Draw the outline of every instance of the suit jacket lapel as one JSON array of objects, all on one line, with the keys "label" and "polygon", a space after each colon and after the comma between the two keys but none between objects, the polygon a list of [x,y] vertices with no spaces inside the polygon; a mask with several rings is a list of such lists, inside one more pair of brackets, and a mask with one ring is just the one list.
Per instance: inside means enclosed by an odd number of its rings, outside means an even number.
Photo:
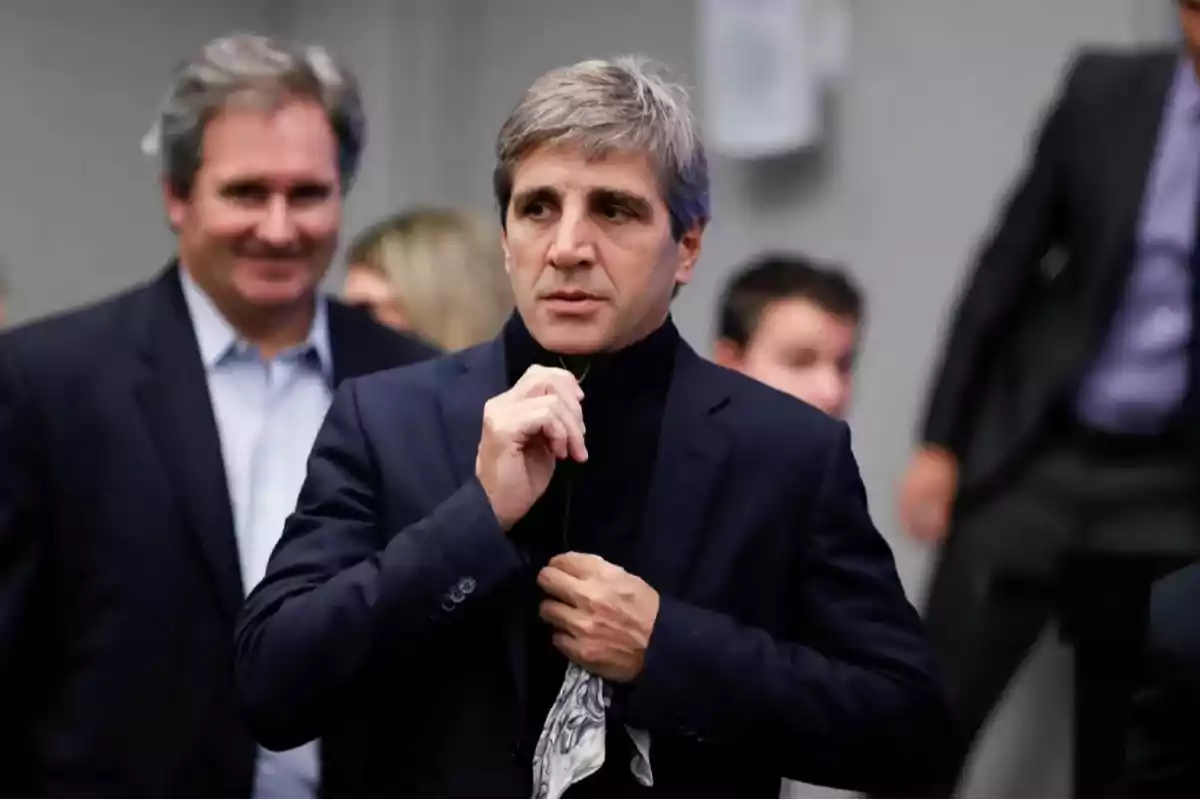
[{"label": "suit jacket lapel", "polygon": [[328,307],[328,316],[330,347],[333,365],[333,380],[335,388],[344,380],[384,369],[392,365],[383,363],[377,348],[371,347],[361,340],[356,319],[351,316],[355,311],[330,300]]},{"label": "suit jacket lapel", "polygon": [[224,462],[204,369],[176,269],[173,265],[149,290],[149,307],[141,351],[145,369],[134,390],[168,478],[174,488],[194,544],[209,571],[218,601],[232,615],[238,614],[244,595]]},{"label": "suit jacket lapel", "polygon": [[[637,553],[637,573],[660,591],[678,594],[684,586],[700,536],[700,528],[728,450],[728,437],[713,417],[728,403],[728,394],[710,371],[716,370],[682,341],[677,352],[671,387],[668,392],[653,483],[650,490]],[[477,448],[482,429],[483,407],[487,400],[507,389],[503,341],[499,339],[460,354],[447,366],[455,373],[440,392],[443,421],[455,467],[458,484],[473,476]],[[524,604],[515,604],[507,631],[507,654],[518,702],[518,715],[523,714],[527,695],[527,623]],[[517,730],[522,730],[523,721],[518,719]]]},{"label": "suit jacket lapel", "polygon": [[498,337],[484,344],[457,354],[447,366],[454,373],[441,392],[441,409],[455,468],[457,481],[461,484],[475,475],[475,459],[482,429],[483,408],[486,401],[507,389],[503,340]]},{"label": "suit jacket lapel", "polygon": [[674,595],[683,594],[701,535],[701,524],[710,509],[716,483],[727,455],[729,443],[725,429],[717,421],[717,414],[728,405],[729,396],[714,366],[703,360],[685,343],[681,342],[676,357],[673,378],[668,393],[661,431],[659,448],[636,558],[636,572],[659,592]]},{"label": "suit jacket lapel", "polygon": [[333,379],[335,387],[345,380],[389,369],[401,365],[394,333],[375,322],[365,310],[350,307],[330,298],[327,304],[330,346],[333,364]]}]

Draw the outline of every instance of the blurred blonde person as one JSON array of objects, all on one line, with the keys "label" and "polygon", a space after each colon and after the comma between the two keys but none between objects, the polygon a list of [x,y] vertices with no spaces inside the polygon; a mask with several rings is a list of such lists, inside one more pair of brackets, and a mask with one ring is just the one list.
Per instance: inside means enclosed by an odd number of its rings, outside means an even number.
[{"label": "blurred blonde person", "polygon": [[498,229],[472,214],[447,209],[419,208],[385,219],[362,233],[350,246],[344,295],[347,302],[368,307],[380,322],[402,330],[409,330],[450,352],[471,346],[495,336],[511,313],[514,304],[504,267]]}]

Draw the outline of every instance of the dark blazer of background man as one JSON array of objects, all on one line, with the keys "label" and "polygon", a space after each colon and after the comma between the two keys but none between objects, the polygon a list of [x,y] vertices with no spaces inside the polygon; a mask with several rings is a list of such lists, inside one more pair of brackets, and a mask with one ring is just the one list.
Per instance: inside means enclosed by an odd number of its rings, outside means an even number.
[{"label": "dark blazer of background man", "polygon": [[1148,622],[1147,672],[1143,683],[1133,702],[1128,750],[1126,790],[1131,797],[1195,797],[1200,795],[1200,711],[1200,613],[1200,564],[1194,564],[1159,581],[1152,592]]},{"label": "dark blazer of background man", "polygon": [[[674,287],[691,279],[707,214],[707,171],[681,92],[629,58],[557,69],[534,84],[501,131],[496,182],[508,267],[519,310],[496,341],[435,361],[350,382],[342,387],[313,451],[308,480],[264,581],[249,598],[238,638],[237,683],[252,729],[269,746],[286,748],[320,735],[331,763],[329,790],[346,795],[530,796],[534,748],[570,661],[611,682],[606,761],[600,771],[573,788],[577,796],[777,796],[781,777],[892,793],[916,786],[936,772],[949,730],[919,620],[904,595],[886,544],[871,522],[847,427],[802,402],[701,359],[681,338],[667,315]],[[651,791],[633,782],[625,726],[650,734]]]},{"label": "dark blazer of background man", "polygon": [[932,580],[927,620],[956,711],[969,739],[975,735],[1056,609],[1063,557],[1082,551],[1184,557],[1200,548],[1200,519],[1195,501],[1200,362],[1195,345],[1198,188],[1200,184],[1200,57],[1200,3],[1179,3],[1187,50],[1087,51],[1075,58],[1040,128],[1028,163],[980,251],[950,324],[920,435],[922,443],[902,489],[902,515],[913,534],[933,542],[948,534]]},{"label": "dark blazer of background man", "polygon": [[[203,128],[204,158],[194,169],[168,170],[164,191],[184,266],[172,263],[152,281],[114,298],[15,329],[0,339],[0,792],[23,796],[254,796],[259,752],[235,710],[231,694],[232,643],[236,617],[248,589],[239,563],[246,559],[230,493],[247,478],[227,470],[222,452],[239,444],[222,432],[208,381],[214,363],[294,375],[314,368],[330,383],[429,357],[430,348],[375,324],[366,313],[330,301],[321,313],[315,289],[329,262],[340,221],[338,163],[330,121],[315,100],[290,97],[273,110],[215,114]],[[248,69],[261,90],[273,70],[314,79],[303,57],[252,36],[215,41],[205,53],[203,75],[235,85],[239,69]],[[202,357],[200,341],[228,322],[230,346],[220,360]],[[283,361],[283,349],[299,343],[295,360]],[[196,313],[211,304],[206,327]],[[256,488],[286,491],[256,478]],[[307,407],[305,424],[323,409]]]}]

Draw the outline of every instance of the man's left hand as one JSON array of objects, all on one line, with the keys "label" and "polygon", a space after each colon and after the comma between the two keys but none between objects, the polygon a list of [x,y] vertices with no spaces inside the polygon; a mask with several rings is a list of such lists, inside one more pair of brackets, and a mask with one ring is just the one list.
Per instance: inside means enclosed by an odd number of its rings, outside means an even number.
[{"label": "man's left hand", "polygon": [[540,605],[540,617],[556,628],[552,643],[571,661],[606,679],[624,683],[632,681],[642,670],[646,651],[659,609],[659,594],[643,580],[595,555],[579,553],[567,553],[554,557],[538,574],[538,584],[549,596]]}]

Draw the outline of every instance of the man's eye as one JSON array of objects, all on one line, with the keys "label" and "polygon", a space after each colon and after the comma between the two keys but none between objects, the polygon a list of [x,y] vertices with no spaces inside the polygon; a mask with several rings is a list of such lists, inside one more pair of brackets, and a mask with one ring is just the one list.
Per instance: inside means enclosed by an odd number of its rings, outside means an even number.
[{"label": "man's eye", "polygon": [[544,218],[549,212],[549,205],[542,201],[531,201],[523,206],[521,210],[522,215],[534,219]]},{"label": "man's eye", "polygon": [[234,184],[223,189],[221,193],[225,198],[241,203],[258,203],[265,202],[269,195],[269,193],[265,187],[257,186],[250,184]]},{"label": "man's eye", "polygon": [[291,200],[296,203],[301,203],[301,204],[322,202],[330,196],[332,192],[331,188],[326,186],[314,184],[312,185],[300,186],[294,189],[291,193]]},{"label": "man's eye", "polygon": [[627,208],[618,204],[607,204],[601,208],[601,215],[606,219],[612,221],[619,221],[628,219],[634,216],[632,212]]},{"label": "man's eye", "polygon": [[793,354],[789,359],[790,365],[794,368],[809,368],[816,364],[818,359],[815,353],[808,351],[802,351]]}]

